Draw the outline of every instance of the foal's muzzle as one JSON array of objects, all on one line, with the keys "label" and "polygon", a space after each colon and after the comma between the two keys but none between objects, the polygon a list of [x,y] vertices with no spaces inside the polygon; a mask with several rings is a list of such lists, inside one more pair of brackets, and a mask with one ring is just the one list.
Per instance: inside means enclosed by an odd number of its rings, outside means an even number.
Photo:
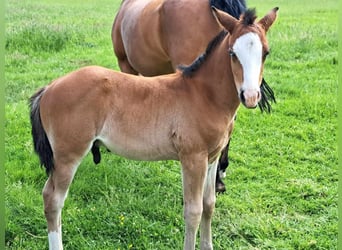
[{"label": "foal's muzzle", "polygon": [[254,89],[252,90],[241,90],[239,96],[240,100],[245,107],[250,108],[256,108],[261,98],[261,95],[260,90],[256,90]]}]

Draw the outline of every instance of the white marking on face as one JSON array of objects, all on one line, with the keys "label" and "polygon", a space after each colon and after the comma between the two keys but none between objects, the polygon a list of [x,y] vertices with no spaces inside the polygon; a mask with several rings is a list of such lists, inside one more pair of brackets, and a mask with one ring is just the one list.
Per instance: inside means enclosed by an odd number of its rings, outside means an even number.
[{"label": "white marking on face", "polygon": [[261,70],[262,62],[262,45],[261,41],[259,37],[256,33],[250,32],[243,35],[236,40],[232,48],[237,57],[238,58],[243,70],[243,82],[240,90],[238,90],[240,95],[240,91],[251,90],[255,90],[259,91],[259,78]]}]

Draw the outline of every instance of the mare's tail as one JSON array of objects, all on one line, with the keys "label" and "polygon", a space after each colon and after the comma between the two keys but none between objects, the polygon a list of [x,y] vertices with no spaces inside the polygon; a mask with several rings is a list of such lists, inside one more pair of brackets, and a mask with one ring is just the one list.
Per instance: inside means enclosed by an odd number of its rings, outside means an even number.
[{"label": "mare's tail", "polygon": [[42,125],[40,114],[40,102],[41,98],[44,94],[45,88],[42,88],[35,93],[29,100],[30,110],[30,117],[32,129],[32,133],[34,148],[35,151],[38,155],[40,159],[40,164],[45,167],[48,176],[53,170],[54,166],[53,158],[53,154],[51,146],[44,129]]}]

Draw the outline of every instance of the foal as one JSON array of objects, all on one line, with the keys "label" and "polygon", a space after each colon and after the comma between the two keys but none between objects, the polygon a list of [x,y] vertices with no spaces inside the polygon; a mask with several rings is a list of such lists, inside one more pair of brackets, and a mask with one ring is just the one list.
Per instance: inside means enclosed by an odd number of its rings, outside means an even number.
[{"label": "foal", "polygon": [[215,178],[217,161],[221,150],[229,140],[228,128],[234,120],[234,115],[241,101],[247,108],[254,108],[260,99],[260,87],[264,62],[269,49],[265,34],[276,18],[277,7],[257,22],[254,11],[248,11],[238,20],[223,12],[213,9],[214,15],[226,30],[220,32],[208,46],[206,52],[190,65],[173,74],[156,77],[145,77],[131,75],[96,66],[85,67],[54,80],[50,85],[43,87],[30,98],[32,132],[35,149],[49,176],[43,190],[44,210],[48,227],[49,249],[62,249],[62,234],[61,213],[68,190],[77,169],[84,156],[89,152],[94,144],[102,144],[111,151],[127,158],[139,160],[160,160],[173,159],[181,161],[183,186],[185,229],[184,250],[195,250],[196,233],[200,224],[200,249],[213,249],[211,231],[211,221],[215,204]]}]

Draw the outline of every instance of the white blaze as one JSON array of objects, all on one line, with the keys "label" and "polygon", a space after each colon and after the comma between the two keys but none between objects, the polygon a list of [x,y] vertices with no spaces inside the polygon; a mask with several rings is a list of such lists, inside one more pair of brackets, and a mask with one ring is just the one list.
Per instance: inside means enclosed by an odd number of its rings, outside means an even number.
[{"label": "white blaze", "polygon": [[259,37],[256,33],[250,32],[243,35],[236,40],[232,49],[238,58],[243,70],[243,82],[240,90],[238,90],[240,95],[241,90],[246,91],[250,90],[255,91],[259,91],[259,78],[261,70],[262,60],[262,44]]}]

